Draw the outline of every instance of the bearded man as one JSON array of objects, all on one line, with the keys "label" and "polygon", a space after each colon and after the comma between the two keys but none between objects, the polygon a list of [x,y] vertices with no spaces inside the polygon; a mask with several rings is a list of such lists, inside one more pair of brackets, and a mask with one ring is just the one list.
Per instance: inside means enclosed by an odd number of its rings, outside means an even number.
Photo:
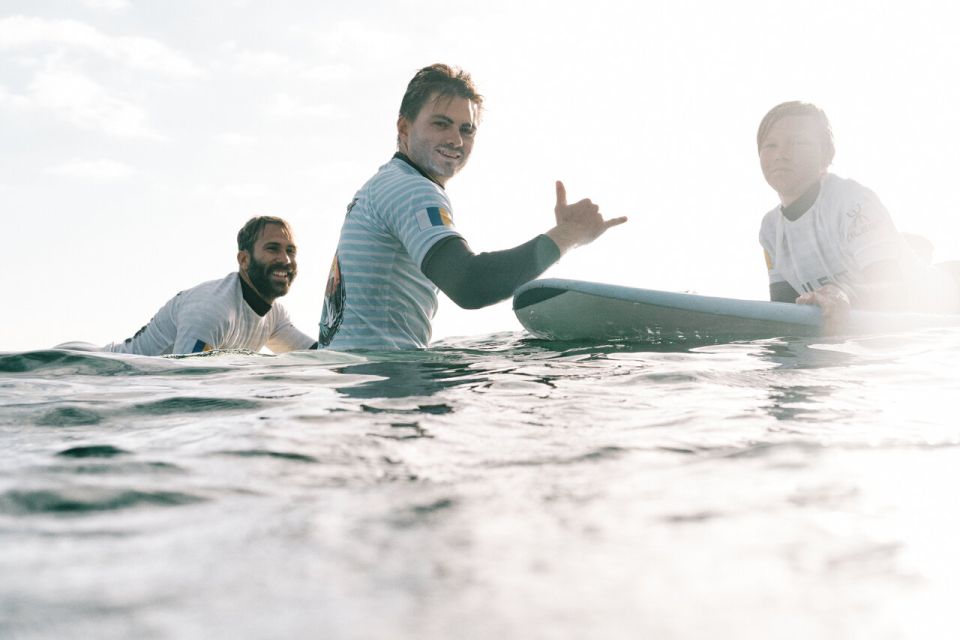
[{"label": "bearded man", "polygon": [[260,216],[251,219],[242,227],[237,236],[239,270],[222,279],[206,282],[180,292],[166,303],[142,329],[129,339],[105,346],[106,351],[147,355],[186,354],[225,349],[242,349],[258,351],[265,345],[274,353],[317,348],[316,340],[297,329],[276,299],[287,294],[297,272],[296,255],[297,249],[290,225],[280,217]]}]

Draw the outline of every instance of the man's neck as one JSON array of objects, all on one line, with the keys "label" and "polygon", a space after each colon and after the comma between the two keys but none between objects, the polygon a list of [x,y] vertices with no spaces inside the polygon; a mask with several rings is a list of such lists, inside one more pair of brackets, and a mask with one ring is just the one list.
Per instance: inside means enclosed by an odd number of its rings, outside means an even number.
[{"label": "man's neck", "polygon": [[784,216],[789,220],[794,221],[798,219],[811,208],[818,198],[820,191],[820,180],[817,180],[803,192],[797,196],[791,199],[781,198],[782,202],[781,210]]},{"label": "man's neck", "polygon": [[445,185],[424,170],[405,154],[401,151],[397,151],[393,157],[401,160],[409,165],[424,177],[441,187],[441,189],[445,189]]},{"label": "man's neck", "polygon": [[259,292],[249,279],[247,273],[243,271],[238,271],[240,280],[243,299],[251,309],[261,317],[270,311],[274,299],[268,299]]}]

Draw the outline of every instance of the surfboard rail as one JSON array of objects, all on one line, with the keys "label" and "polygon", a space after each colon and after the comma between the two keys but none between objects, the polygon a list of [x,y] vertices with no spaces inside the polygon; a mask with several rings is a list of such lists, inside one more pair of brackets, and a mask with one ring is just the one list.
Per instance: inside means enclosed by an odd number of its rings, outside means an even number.
[{"label": "surfboard rail", "polygon": [[[817,306],[754,300],[749,300],[664,291],[566,279],[541,279],[527,283],[516,290],[513,301],[514,312],[525,329],[535,337],[550,340],[624,340],[654,342],[675,341],[730,341],[785,337],[814,337],[822,334],[822,314]],[[850,334],[908,330],[929,327],[960,326],[960,316],[927,314],[853,311],[847,327]]]}]

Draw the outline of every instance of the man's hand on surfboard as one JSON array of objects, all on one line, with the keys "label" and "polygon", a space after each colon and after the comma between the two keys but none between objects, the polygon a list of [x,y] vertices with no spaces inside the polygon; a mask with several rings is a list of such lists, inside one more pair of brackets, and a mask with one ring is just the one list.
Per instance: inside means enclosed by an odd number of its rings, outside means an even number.
[{"label": "man's hand on surfboard", "polygon": [[562,254],[575,247],[590,243],[610,228],[621,224],[627,221],[627,217],[620,217],[605,220],[599,211],[599,207],[588,199],[584,199],[572,204],[567,204],[565,187],[561,181],[556,181],[556,188],[557,203],[555,208],[556,226],[546,233],[556,244]]},{"label": "man's hand on surfboard", "polygon": [[848,319],[851,307],[849,298],[844,291],[834,284],[828,284],[811,292],[802,293],[796,300],[796,304],[810,304],[820,306],[824,320],[823,328],[824,334],[831,335],[841,333]]}]

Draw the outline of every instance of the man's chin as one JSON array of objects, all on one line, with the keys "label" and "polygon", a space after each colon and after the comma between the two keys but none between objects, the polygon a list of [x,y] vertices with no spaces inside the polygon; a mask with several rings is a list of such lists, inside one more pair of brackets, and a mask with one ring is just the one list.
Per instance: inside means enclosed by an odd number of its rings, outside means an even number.
[{"label": "man's chin", "polygon": [[288,293],[290,289],[290,284],[284,285],[275,285],[271,288],[271,292],[274,297],[283,297]]},{"label": "man's chin", "polygon": [[250,279],[256,289],[262,297],[270,299],[284,296],[289,292],[291,283],[289,282],[276,282],[271,279],[262,280],[254,279]]},{"label": "man's chin", "polygon": [[462,165],[453,163],[444,163],[443,165],[435,164],[430,167],[430,173],[438,178],[445,180],[453,177],[460,169]]}]

